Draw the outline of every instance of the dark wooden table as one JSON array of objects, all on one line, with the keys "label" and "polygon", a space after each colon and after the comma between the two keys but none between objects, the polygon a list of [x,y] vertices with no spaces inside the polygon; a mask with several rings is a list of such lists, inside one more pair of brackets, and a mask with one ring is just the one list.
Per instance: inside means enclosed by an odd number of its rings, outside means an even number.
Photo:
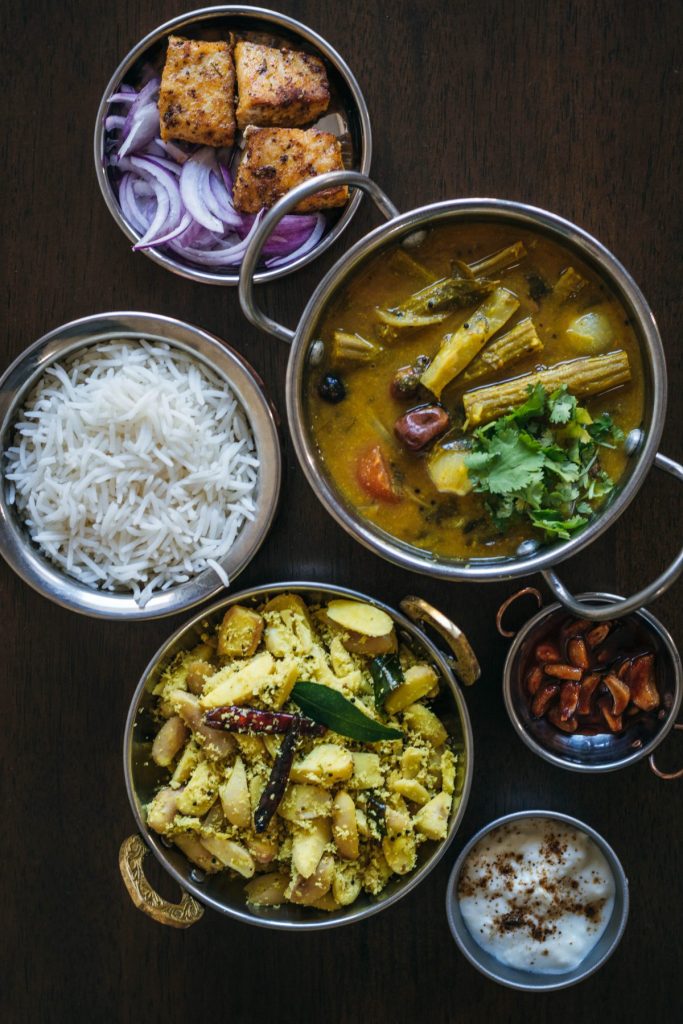
[{"label": "dark wooden table", "polygon": [[[425,883],[395,908],[355,927],[302,937],[241,926],[210,912],[187,933],[164,929],[133,909],[117,872],[118,846],[134,827],[124,788],[121,759],[122,729],[131,694],[145,663],[180,620],[125,626],[80,618],[47,603],[0,565],[2,649],[2,924],[5,967],[0,985],[0,1018],[6,1022],[89,1021],[381,1022],[620,1021],[681,1019],[681,902],[680,823],[682,784],[659,782],[644,765],[596,779],[561,771],[534,757],[514,735],[502,705],[501,668],[507,647],[493,629],[494,610],[515,585],[451,586],[393,568],[356,545],[323,511],[300,473],[285,431],[285,484],[281,512],[269,540],[239,581],[239,587],[291,578],[326,580],[359,588],[394,604],[407,592],[420,593],[452,615],[470,636],[485,669],[480,683],[466,694],[475,733],[475,776],[467,814],[450,853]],[[280,8],[322,33],[353,67],[367,99],[376,139],[372,173],[401,209],[449,197],[486,195],[523,200],[556,211],[592,231],[638,279],[659,321],[671,379],[663,451],[681,458],[683,362],[680,333],[681,255],[681,6],[673,2],[504,0],[381,3],[280,0]],[[91,136],[97,104],[114,66],[141,36],[189,5],[158,0],[32,0],[15,8],[2,37],[10,46],[2,66],[4,247],[3,366],[42,333],[75,317],[111,309],[145,309],[187,319],[231,341],[258,369],[282,409],[286,347],[251,328],[241,315],[235,290],[201,286],[174,277],[131,250],[101,200],[93,169]],[[498,815],[523,808],[550,808],[572,813],[598,828],[621,856],[631,883],[632,913],[622,945],[600,973],[576,988],[546,998],[515,994],[484,979],[459,955],[447,928],[443,903],[448,870],[461,845],[476,829]],[[562,570],[572,587],[628,593],[663,568],[681,542],[681,500],[673,482],[657,473],[647,481],[638,499],[610,532]],[[317,264],[263,291],[263,302],[279,320],[292,325],[322,273],[378,216],[364,203],[345,237]],[[653,608],[676,637],[683,625],[680,583]],[[659,757],[672,766],[683,759],[681,740],[670,738]],[[174,899],[173,886],[150,864],[151,880]]]}]

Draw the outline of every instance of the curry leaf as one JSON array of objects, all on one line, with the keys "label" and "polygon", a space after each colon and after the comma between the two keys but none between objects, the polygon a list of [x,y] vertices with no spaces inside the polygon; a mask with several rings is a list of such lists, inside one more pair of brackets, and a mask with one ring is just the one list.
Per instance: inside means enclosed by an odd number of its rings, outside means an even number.
[{"label": "curry leaf", "polygon": [[353,703],[336,690],[321,684],[301,680],[295,684],[290,697],[308,717],[349,738],[363,742],[373,743],[385,740],[402,739],[403,735],[399,730],[384,725],[368,717]]},{"label": "curry leaf", "polygon": [[397,655],[389,653],[374,657],[370,663],[369,669],[373,682],[375,705],[378,710],[382,710],[386,697],[403,683],[404,675]]}]

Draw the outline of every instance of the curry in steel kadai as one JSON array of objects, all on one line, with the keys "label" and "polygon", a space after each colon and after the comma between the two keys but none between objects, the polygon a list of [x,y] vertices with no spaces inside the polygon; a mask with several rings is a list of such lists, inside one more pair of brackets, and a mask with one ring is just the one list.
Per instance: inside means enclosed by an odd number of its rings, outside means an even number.
[{"label": "curry in steel kadai", "polygon": [[638,340],[623,307],[601,278],[575,255],[543,235],[490,223],[437,227],[417,237],[417,245],[393,246],[368,259],[321,312],[314,337],[322,342],[322,360],[308,368],[305,384],[306,419],[326,472],[343,499],[369,521],[402,542],[444,557],[471,559],[513,555],[522,541],[534,539],[541,543],[568,539],[585,526],[613,491],[626,466],[625,436],[641,424],[644,404],[643,369]]}]

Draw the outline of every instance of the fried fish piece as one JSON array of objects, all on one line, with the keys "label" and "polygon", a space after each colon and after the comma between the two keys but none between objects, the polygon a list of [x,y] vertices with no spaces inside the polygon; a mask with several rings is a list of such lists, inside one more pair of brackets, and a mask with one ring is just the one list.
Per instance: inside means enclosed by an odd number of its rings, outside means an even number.
[{"label": "fried fish piece", "polygon": [[[314,129],[261,128],[250,127],[245,130],[245,149],[234,186],[234,204],[236,209],[245,213],[255,213],[263,207],[269,207],[296,185],[320,174],[343,169],[340,143],[333,134]],[[344,186],[325,190],[299,203],[295,208],[296,212],[306,212],[344,205],[348,199],[348,188]]]},{"label": "fried fish piece", "polygon": [[327,109],[330,97],[327,75],[324,64],[319,58],[307,53],[270,47],[246,41],[237,41],[234,50],[234,56],[238,89],[237,122],[241,130],[249,125],[292,127],[312,122]]},{"label": "fried fish piece", "polygon": [[162,140],[177,139],[216,147],[233,145],[236,130],[234,104],[235,76],[234,62],[228,43],[185,39],[177,36],[169,36],[166,60],[163,71],[159,98],[160,130]]}]

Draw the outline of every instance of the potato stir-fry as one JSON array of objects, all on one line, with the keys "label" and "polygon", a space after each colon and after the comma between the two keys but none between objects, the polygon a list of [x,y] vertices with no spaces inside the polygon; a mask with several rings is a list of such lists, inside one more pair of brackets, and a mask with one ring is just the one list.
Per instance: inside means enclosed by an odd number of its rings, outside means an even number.
[{"label": "potato stir-fry", "polygon": [[215,630],[207,630],[198,646],[175,657],[155,688],[160,726],[152,744],[151,759],[170,775],[146,809],[148,826],[174,843],[192,863],[208,874],[226,870],[247,879],[246,899],[254,905],[273,906],[288,902],[333,911],[353,903],[362,892],[379,895],[393,875],[405,875],[414,869],[421,844],[445,839],[451,814],[460,799],[465,755],[428,703],[439,695],[440,681],[435,669],[398,640],[392,620],[383,610],[358,601],[334,600],[323,606],[307,606],[297,594],[279,594],[257,609],[233,604]]}]

